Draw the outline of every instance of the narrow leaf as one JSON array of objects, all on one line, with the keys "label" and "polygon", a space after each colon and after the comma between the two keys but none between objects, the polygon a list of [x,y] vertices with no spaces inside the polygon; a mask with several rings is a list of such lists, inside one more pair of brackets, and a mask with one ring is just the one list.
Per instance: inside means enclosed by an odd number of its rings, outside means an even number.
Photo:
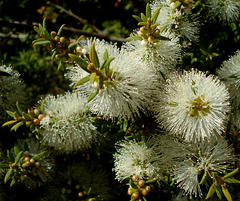
[{"label": "narrow leaf", "polygon": [[126,39],[131,41],[132,40],[142,40],[142,37],[140,36],[131,36]]},{"label": "narrow leaf", "polygon": [[10,185],[11,188],[17,181],[18,180],[14,177],[11,182]]},{"label": "narrow leaf", "polygon": [[12,154],[8,149],[7,151],[7,156],[13,164],[14,160],[15,162],[15,160]]},{"label": "narrow leaf", "polygon": [[78,38],[77,43],[81,42],[79,41],[85,36],[83,35],[82,35]]},{"label": "narrow leaf", "polygon": [[205,199],[209,199],[215,192],[217,187],[217,184],[214,182],[211,186],[209,190]]},{"label": "narrow leaf", "polygon": [[162,36],[154,36],[155,39],[161,40],[165,40],[170,41],[170,39],[166,37]]},{"label": "narrow leaf", "polygon": [[158,8],[153,14],[151,20],[152,20],[152,24],[154,24],[156,21],[160,12],[160,9],[162,8]]},{"label": "narrow leaf", "polygon": [[227,178],[223,180],[228,183],[240,184],[240,180],[239,180],[232,178]]},{"label": "narrow leaf", "polygon": [[100,66],[98,57],[95,47],[95,41],[94,41],[91,46],[90,51],[90,56],[89,54],[90,58],[90,60],[93,64],[94,63],[95,68],[99,68]]},{"label": "narrow leaf", "polygon": [[159,178],[157,176],[156,178],[149,180],[148,180],[144,183],[149,184],[156,182]]},{"label": "narrow leaf", "polygon": [[6,111],[8,115],[14,118],[15,116],[14,112],[8,111],[9,110]]},{"label": "narrow leaf", "polygon": [[39,28],[41,31],[42,34],[44,31],[44,29],[42,25],[40,24],[39,23]]},{"label": "narrow leaf", "polygon": [[57,36],[60,36],[64,26],[66,25],[64,23],[59,29],[57,33]]},{"label": "narrow leaf", "polygon": [[223,186],[221,186],[222,188],[223,194],[224,194],[228,201],[232,201],[232,198],[227,188]]},{"label": "narrow leaf", "polygon": [[107,49],[106,49],[104,53],[103,58],[104,61],[108,59],[109,57]]},{"label": "narrow leaf", "polygon": [[68,47],[68,49],[73,48],[71,47],[77,46],[78,42],[74,42],[76,43],[70,43]]},{"label": "narrow leaf", "polygon": [[16,120],[10,120],[12,121],[5,122],[2,126],[2,127],[7,126],[13,124],[17,122]]},{"label": "narrow leaf", "polygon": [[42,32],[37,26],[34,26],[34,30],[39,34],[43,33]]},{"label": "narrow leaf", "polygon": [[45,28],[44,30],[44,35],[48,38],[46,39],[51,39],[51,37],[49,33]]},{"label": "narrow leaf", "polygon": [[147,20],[146,16],[142,13],[141,14],[141,18],[145,23]]},{"label": "narrow leaf", "polygon": [[208,177],[208,173],[209,172],[205,171],[199,184],[203,184],[207,181]]},{"label": "narrow leaf", "polygon": [[[20,151],[18,147],[16,146],[14,146],[14,154],[17,156]],[[15,161],[15,163],[16,163],[16,162]]]},{"label": "narrow leaf", "polygon": [[20,151],[17,155],[15,159],[14,163],[18,163],[20,159],[22,156],[23,151]]},{"label": "narrow leaf", "polygon": [[224,176],[223,179],[229,178],[234,176],[235,175],[239,172],[239,168],[236,168],[236,169],[229,173]]},{"label": "narrow leaf", "polygon": [[40,39],[33,40],[32,43],[33,44],[40,41],[45,41],[47,39],[43,38],[38,38]]},{"label": "narrow leaf", "polygon": [[18,110],[19,114],[22,114],[23,111],[19,104],[18,100],[16,103],[16,106]]},{"label": "narrow leaf", "polygon": [[151,9],[149,3],[147,3],[146,8],[146,16],[147,20],[149,18],[151,18]]},{"label": "narrow leaf", "polygon": [[61,60],[58,65],[58,70],[60,70],[63,66],[63,61]]},{"label": "narrow leaf", "polygon": [[9,169],[4,178],[4,183],[6,183],[10,178],[13,172],[13,170],[11,169]]},{"label": "narrow leaf", "polygon": [[46,152],[47,151],[44,151],[40,153],[33,157],[32,158],[37,161],[41,158],[43,157]]},{"label": "narrow leaf", "polygon": [[40,41],[33,44],[35,45],[42,45],[50,43],[50,41],[46,40],[42,41]]},{"label": "narrow leaf", "polygon": [[73,54],[68,54],[70,58],[71,58],[85,71],[89,73],[90,73],[92,72],[87,69],[88,65],[88,64],[85,60],[78,56]]},{"label": "narrow leaf", "polygon": [[43,20],[43,28],[46,29],[46,16]]},{"label": "narrow leaf", "polygon": [[9,164],[7,163],[0,163],[0,168],[5,169],[5,168],[9,168]]},{"label": "narrow leaf", "polygon": [[116,58],[112,57],[110,58],[106,61],[104,69],[105,71],[105,75],[107,75],[109,70],[110,64],[110,63]]},{"label": "narrow leaf", "polygon": [[90,83],[94,83],[94,82],[96,78],[96,73],[94,72],[92,73],[91,74],[89,78],[90,82]]},{"label": "narrow leaf", "polygon": [[41,104],[40,109],[40,113],[42,113],[43,115],[44,111],[44,107],[46,100],[47,99],[44,99]]},{"label": "narrow leaf", "polygon": [[0,156],[3,161],[7,163],[11,162],[11,160],[7,157],[1,152],[0,151]]},{"label": "narrow leaf", "polygon": [[142,18],[136,15],[132,15],[132,17],[133,17],[139,22],[143,22],[143,20],[141,19]]},{"label": "narrow leaf", "polygon": [[149,24],[146,22],[139,22],[138,25],[141,26],[147,26]]},{"label": "narrow leaf", "polygon": [[22,113],[25,119],[27,120],[31,120],[31,117],[26,113],[24,112]]},{"label": "narrow leaf", "polygon": [[10,131],[14,130],[16,132],[18,128],[22,126],[23,124],[24,126],[24,122],[22,121],[19,122],[12,127]]},{"label": "narrow leaf", "polygon": [[88,75],[84,77],[77,82],[73,87],[73,88],[77,88],[76,87],[85,83],[89,81],[90,79],[90,75]]},{"label": "narrow leaf", "polygon": [[89,102],[98,94],[99,90],[100,89],[96,89],[96,90],[90,93],[88,98],[87,101],[88,102]]}]

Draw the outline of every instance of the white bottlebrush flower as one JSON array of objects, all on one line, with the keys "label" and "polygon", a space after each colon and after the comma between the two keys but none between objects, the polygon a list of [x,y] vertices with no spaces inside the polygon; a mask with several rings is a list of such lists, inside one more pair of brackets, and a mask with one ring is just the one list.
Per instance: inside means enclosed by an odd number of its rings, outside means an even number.
[{"label": "white bottlebrush flower", "polygon": [[4,114],[6,114],[6,110],[15,111],[16,109],[16,102],[18,101],[20,105],[25,104],[27,100],[25,89],[25,84],[21,78],[20,79],[20,74],[15,70],[14,70],[12,66],[1,65],[0,68],[0,112],[5,116]]},{"label": "white bottlebrush flower", "polygon": [[204,139],[204,138],[216,135],[221,135],[222,130],[224,132],[227,115],[230,109],[229,102],[229,95],[225,86],[218,78],[211,75],[208,76],[204,73],[196,70],[192,70],[188,72],[184,70],[183,74],[174,73],[170,75],[158,96],[158,101],[155,107],[157,121],[171,134],[177,135],[184,138],[189,141],[199,141]]},{"label": "white bottlebrush flower", "polygon": [[[50,184],[48,191],[48,195],[46,198],[47,201],[52,201],[59,200],[57,201],[74,200],[85,200],[89,200],[91,198],[97,201],[104,200],[112,200],[111,188],[108,175],[101,165],[101,161],[95,160],[88,161],[82,160],[77,163],[75,159],[74,162],[68,162],[66,166],[62,167],[62,171],[59,171],[56,175],[55,181]],[[89,195],[87,194],[91,188],[91,191]]]},{"label": "white bottlebrush flower", "polygon": [[217,17],[222,21],[226,23],[229,22],[236,20],[239,18],[240,8],[240,1],[236,0],[212,0],[207,2],[209,3],[207,4],[209,16],[210,16],[213,18]]},{"label": "white bottlebrush flower", "polygon": [[217,71],[217,73],[220,79],[225,83],[229,90],[232,109],[231,120],[232,124],[238,128],[240,128],[240,51],[238,51],[226,61],[223,62],[221,66]]},{"label": "white bottlebrush flower", "polygon": [[119,141],[116,145],[117,151],[114,155],[114,170],[116,174],[115,178],[119,181],[121,182],[125,179],[129,178],[135,175],[140,179],[148,180],[149,179],[153,179],[159,177],[159,171],[160,167],[157,165],[160,158],[160,157],[157,152],[155,152],[154,146],[154,141],[142,142],[144,141],[138,142],[134,140],[130,140],[132,141]]},{"label": "white bottlebrush flower", "polygon": [[83,151],[91,147],[92,143],[96,141],[98,133],[89,116],[88,108],[86,104],[86,97],[80,95],[76,93],[67,93],[66,95],[56,96],[58,97],[50,96],[46,97],[44,107],[45,118],[40,121],[40,126],[43,130],[41,142],[49,146],[53,146],[56,150],[64,152]]},{"label": "white bottlebrush flower", "polygon": [[[181,48],[178,42],[178,38],[173,38],[170,40],[161,40],[158,42],[151,43],[147,41],[143,40],[139,41],[140,40],[134,41],[130,41],[124,44],[123,44],[122,48],[127,50],[128,51],[141,56],[142,62],[146,63],[146,67],[149,67],[149,70],[159,74],[165,75],[169,73],[176,65],[181,55]],[[133,36],[137,35],[134,30]]]},{"label": "white bottlebrush flower", "polygon": [[191,1],[186,5],[176,5],[178,4],[174,1],[160,0],[156,0],[151,3],[152,12],[154,13],[157,9],[161,7],[161,9],[158,17],[156,22],[160,24],[158,27],[161,30],[162,34],[171,37],[172,33],[175,37],[182,38],[186,38],[191,41],[196,42],[198,41],[199,35],[199,23],[196,16],[192,14],[191,10],[192,5],[192,1]]},{"label": "white bottlebrush flower", "polygon": [[195,143],[191,142],[191,143],[184,141],[179,138],[175,138],[167,135],[155,137],[154,139],[158,145],[157,151],[161,153],[162,157],[162,161],[168,164],[170,169],[173,169],[172,176],[175,181],[179,187],[185,191],[185,194],[191,197],[202,197],[202,191],[200,186],[200,182],[204,174],[207,174],[211,178],[213,178],[213,172],[221,174],[225,171],[232,170],[233,165],[236,160],[233,150],[228,144],[226,140],[221,137],[217,139],[212,137],[201,142]]},{"label": "white bottlebrush flower", "polygon": [[[141,60],[140,56],[123,50],[121,51],[114,45],[111,44],[104,41],[95,40],[95,47],[99,60],[100,66],[103,62],[103,56],[105,51],[108,51],[109,58],[115,58],[110,64],[107,80],[105,75],[103,85],[100,89],[98,81],[93,83],[88,82],[79,86],[75,90],[78,92],[88,94],[97,90],[99,90],[97,94],[89,103],[90,109],[92,112],[105,118],[121,118],[125,117],[131,119],[140,115],[141,111],[146,113],[153,94],[157,87],[156,76],[150,71],[149,71]],[[82,73],[83,69],[74,67],[69,69],[68,78],[75,83],[87,74],[86,73]],[[89,44],[91,41],[88,41]]]}]

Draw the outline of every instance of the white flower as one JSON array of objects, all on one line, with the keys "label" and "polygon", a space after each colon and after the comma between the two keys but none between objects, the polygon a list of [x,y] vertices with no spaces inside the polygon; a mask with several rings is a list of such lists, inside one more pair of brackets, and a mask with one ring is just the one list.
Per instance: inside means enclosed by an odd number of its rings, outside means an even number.
[{"label": "white flower", "polygon": [[169,168],[173,169],[172,177],[180,188],[184,190],[186,195],[197,197],[201,197],[202,195],[200,184],[202,177],[206,174],[213,179],[213,172],[220,174],[224,173],[224,171],[232,170],[232,166],[236,160],[236,157],[233,153],[233,148],[229,146],[226,140],[221,137],[217,139],[214,138],[206,139],[204,141],[196,143],[190,142],[192,143],[186,142],[178,138],[174,138],[168,135],[155,137],[154,139],[158,145],[157,151],[161,153],[162,157],[161,160],[168,164]]},{"label": "white flower", "polygon": [[[153,72],[161,75],[165,75],[169,73],[176,65],[179,60],[181,53],[181,49],[177,38],[173,38],[169,41],[170,40],[161,40],[158,42],[154,43],[148,42],[144,40],[140,41],[139,40],[135,41],[130,41],[124,44],[123,44],[122,48],[127,50],[128,51],[141,56],[141,60],[149,69],[149,71],[153,71]],[[137,35],[134,32],[133,35]]]},{"label": "white flower", "polygon": [[199,23],[196,16],[192,14],[191,9],[191,3],[190,3],[185,6],[183,5],[179,6],[180,10],[175,8],[175,3],[172,2],[170,5],[168,1],[162,0],[156,0],[151,3],[152,13],[153,13],[160,7],[162,8],[161,9],[158,17],[156,22],[160,24],[158,27],[162,32],[163,35],[170,34],[169,37],[173,37],[172,36],[173,33],[175,37],[184,37],[191,41],[197,42],[199,37]]},{"label": "white flower", "polygon": [[226,23],[229,22],[236,20],[239,18],[240,6],[240,1],[234,0],[213,0],[209,1],[207,6],[208,8],[208,14],[213,18],[217,17],[216,16],[222,21]]},{"label": "white flower", "polygon": [[220,79],[225,83],[229,90],[232,109],[233,111],[231,115],[232,124],[240,128],[240,51],[238,51],[226,61],[224,61],[220,68],[220,69],[217,70],[217,73]]},{"label": "white flower", "polygon": [[[93,83],[88,82],[75,88],[77,92],[89,94],[97,89],[100,91],[97,94],[89,103],[90,109],[92,112],[105,118],[121,118],[125,117],[132,120],[134,117],[139,116],[141,112],[147,113],[149,106],[149,101],[151,101],[152,95],[157,87],[157,78],[145,65],[141,60],[139,55],[122,50],[121,52],[116,46],[104,41],[95,40],[95,45],[99,60],[101,66],[103,62],[103,56],[105,51],[108,51],[109,58],[116,58],[110,63],[108,76],[104,78],[103,86],[101,87]],[[80,74],[83,70],[75,68],[70,69],[69,77],[75,82],[81,79],[86,73]]]},{"label": "white flower", "polygon": [[40,142],[49,146],[53,146],[56,150],[65,152],[82,151],[91,147],[92,143],[96,141],[96,138],[98,133],[90,118],[88,114],[88,109],[86,105],[86,98],[76,93],[67,93],[66,95],[56,96],[58,97],[50,96],[46,97],[44,107],[44,113],[46,113],[46,117],[41,120],[40,123],[41,128],[44,130],[42,134],[43,138]]},{"label": "white flower", "polygon": [[221,132],[225,130],[227,114],[230,110],[229,102],[228,101],[229,97],[228,92],[224,84],[216,77],[210,75],[206,76],[203,72],[194,70],[187,72],[186,71],[182,74],[173,73],[167,80],[166,83],[163,87],[158,96],[158,102],[155,107],[155,110],[157,114],[157,120],[169,133],[180,136],[189,141],[196,141],[203,140],[204,138],[216,135],[221,135]]},{"label": "white flower", "polygon": [[160,168],[157,164],[157,162],[160,158],[157,153],[154,149],[154,142],[150,140],[150,141],[146,142],[140,141],[142,142],[137,142],[134,140],[130,140],[132,141],[121,141],[117,143],[116,144],[117,151],[114,155],[114,169],[113,169],[116,173],[116,179],[121,182],[125,179],[131,177],[135,175],[140,179],[153,179],[159,177],[158,173]]},{"label": "white flower", "polygon": [[21,106],[23,105],[21,104],[26,104],[27,99],[25,89],[25,84],[20,77],[20,74],[15,70],[14,70],[12,66],[1,65],[0,68],[0,111],[5,117],[6,111],[6,110],[15,111],[16,109],[16,102],[18,101]]}]

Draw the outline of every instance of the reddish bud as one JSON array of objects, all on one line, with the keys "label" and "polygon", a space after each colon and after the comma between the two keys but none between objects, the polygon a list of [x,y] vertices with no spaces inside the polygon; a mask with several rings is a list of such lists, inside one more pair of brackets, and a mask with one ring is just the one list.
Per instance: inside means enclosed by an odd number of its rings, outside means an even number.
[{"label": "reddish bud", "polygon": [[34,125],[38,125],[39,123],[39,119],[34,119],[33,122]]},{"label": "reddish bud", "polygon": [[55,31],[51,31],[50,36],[51,34],[52,39],[53,38],[56,36],[56,32]]},{"label": "reddish bud", "polygon": [[35,109],[34,112],[34,114],[39,115],[40,113],[41,112],[37,109]]},{"label": "reddish bud", "polygon": [[44,116],[43,114],[39,114],[38,117],[39,120],[41,120],[45,117]]},{"label": "reddish bud", "polygon": [[143,196],[146,196],[147,195],[149,191],[148,191],[145,189],[144,188],[141,192]]},{"label": "reddish bud", "polygon": [[39,162],[35,162],[36,169],[37,168],[41,167],[40,166],[40,163]]},{"label": "reddish bud", "polygon": [[139,197],[139,191],[135,191],[132,195],[132,196],[134,199],[138,199]]},{"label": "reddish bud", "polygon": [[61,42],[57,42],[56,46],[59,48],[62,47],[62,43]]},{"label": "reddish bud", "polygon": [[57,36],[53,39],[57,42],[59,42],[60,41],[60,37]]},{"label": "reddish bud", "polygon": [[83,192],[79,192],[78,195],[78,197],[82,197],[83,196]]},{"label": "reddish bud", "polygon": [[133,181],[137,181],[138,180],[138,176],[136,175],[135,174],[132,178]]},{"label": "reddish bud", "polygon": [[65,37],[61,37],[60,40],[60,41],[63,45],[66,41]]},{"label": "reddish bud", "polygon": [[146,189],[148,191],[152,190],[151,189],[151,187],[150,186],[146,186],[145,190]]},{"label": "reddish bud", "polygon": [[144,180],[139,180],[138,185],[139,183],[139,186],[143,187],[145,184]]},{"label": "reddish bud", "polygon": [[32,157],[30,160],[31,165],[32,164],[36,163],[35,162],[35,161]]}]

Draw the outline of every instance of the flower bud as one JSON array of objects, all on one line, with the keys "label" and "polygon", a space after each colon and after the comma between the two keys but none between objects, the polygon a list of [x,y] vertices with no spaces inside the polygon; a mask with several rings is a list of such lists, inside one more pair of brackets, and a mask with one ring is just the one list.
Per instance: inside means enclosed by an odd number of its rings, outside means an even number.
[{"label": "flower bud", "polygon": [[133,181],[137,181],[138,180],[138,176],[136,175],[135,174],[132,178]]},{"label": "flower bud", "polygon": [[33,122],[34,125],[38,125],[39,123],[39,119],[34,119]]},{"label": "flower bud", "polygon": [[129,188],[128,189],[128,195],[132,195],[133,194],[135,190],[131,187]]},{"label": "flower bud", "polygon": [[41,112],[37,109],[34,109],[34,114],[39,115],[40,113]]},{"label": "flower bud", "polygon": [[136,191],[132,194],[132,198],[137,199],[139,198],[139,191],[138,190]]},{"label": "flower bud", "polygon": [[149,42],[153,42],[154,38],[153,36],[149,36],[148,39]]},{"label": "flower bud", "polygon": [[143,187],[145,184],[144,180],[139,180],[138,185],[139,183],[139,186]]},{"label": "flower bud", "polygon": [[50,35],[51,35],[52,38],[55,38],[56,34],[56,32],[55,31],[51,31]]},{"label": "flower bud", "polygon": [[152,190],[151,189],[151,187],[150,186],[146,186],[145,190],[146,189],[148,191]]},{"label": "flower bud", "polygon": [[62,47],[62,43],[61,42],[57,42],[56,46],[59,48]]},{"label": "flower bud", "polygon": [[25,123],[27,127],[30,127],[32,125],[32,121],[26,121]]},{"label": "flower bud", "polygon": [[31,165],[30,161],[26,161],[26,162],[22,164],[22,168],[25,168],[30,166]]},{"label": "flower bud", "polygon": [[149,191],[145,190],[147,189],[142,189],[141,192],[143,196],[146,196],[147,195]]},{"label": "flower bud", "polygon": [[64,44],[65,44],[66,40],[65,37],[61,37],[60,40],[61,43]]},{"label": "flower bud", "polygon": [[93,71],[95,70],[95,67],[93,63],[90,63],[87,68],[88,70]]},{"label": "flower bud", "polygon": [[35,162],[35,161],[32,157],[30,160],[31,165],[32,164],[36,163]]},{"label": "flower bud", "polygon": [[83,192],[79,192],[78,195],[78,197],[83,197]]},{"label": "flower bud", "polygon": [[44,116],[43,114],[39,114],[38,117],[39,120],[41,120],[45,117]]},{"label": "flower bud", "polygon": [[61,41],[60,40],[60,37],[58,36],[57,36],[53,39],[57,42]]},{"label": "flower bud", "polygon": [[39,162],[35,162],[35,167],[38,168],[40,167],[40,163]]}]

